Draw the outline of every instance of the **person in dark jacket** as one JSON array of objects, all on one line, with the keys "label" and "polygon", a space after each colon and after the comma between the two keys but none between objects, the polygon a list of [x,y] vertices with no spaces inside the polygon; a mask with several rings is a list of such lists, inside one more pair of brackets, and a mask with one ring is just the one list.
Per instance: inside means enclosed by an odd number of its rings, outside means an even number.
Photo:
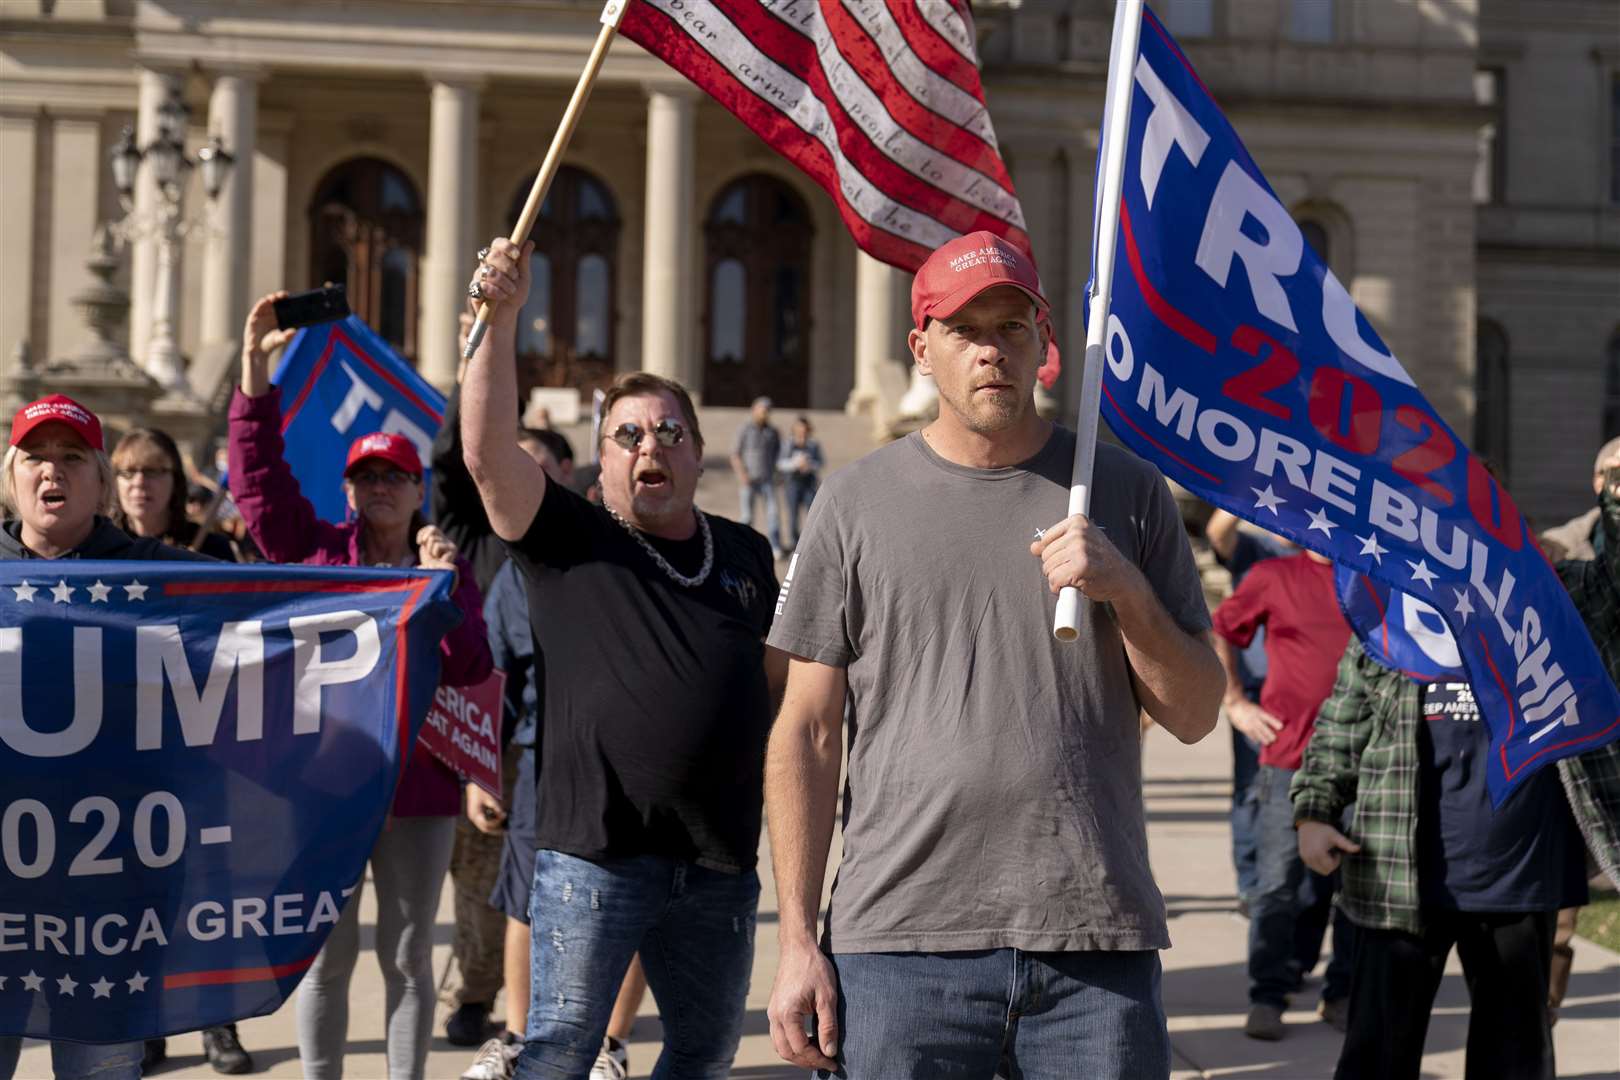
[{"label": "person in dark jacket", "polygon": [[[100,422],[94,414],[66,395],[54,394],[21,407],[13,418],[8,448],[0,465],[0,497],[8,517],[0,531],[0,559],[133,559],[210,561],[207,556],[171,547],[152,537],[132,538],[107,518],[114,501],[113,469],[105,450]],[[98,1080],[133,1080],[140,1075],[143,1046],[140,1041],[97,1045],[54,1040],[51,1045],[53,1073],[60,1080],[94,1076]],[[22,1040],[16,1036],[0,1036],[0,1078],[15,1076]]]},{"label": "person in dark jacket", "polygon": [[180,453],[173,439],[160,429],[136,428],[123,435],[111,455],[117,497],[112,513],[112,521],[133,537],[156,537],[171,545],[196,550],[224,561],[237,561],[228,538],[213,531],[204,532],[186,513],[188,484]]},{"label": "person in dark jacket", "polygon": [[[273,306],[280,293],[260,298],[248,316],[244,332],[241,385],[229,409],[229,470],[234,498],[254,540],[271,562],[325,565],[406,566],[453,570],[458,576],[453,598],[464,619],[441,643],[442,684],[456,686],[480,683],[491,671],[490,653],[472,568],[442,532],[422,520],[423,470],[415,447],[402,436],[376,432],[356,439],[347,456],[344,484],[353,518],[341,525],[320,520],[284,461],[279,392],[269,384],[269,354],[287,343],[293,331],[277,329]],[[423,1077],[435,1000],[431,955],[433,927],[441,885],[448,868],[461,795],[455,775],[418,745],[399,785],[388,822],[369,859],[380,908],[376,942],[385,985],[388,1073],[396,1080]],[[348,1016],[347,987],[359,949],[359,903],[352,898],[300,988],[297,1009],[301,1061],[306,1078],[340,1077]]]}]

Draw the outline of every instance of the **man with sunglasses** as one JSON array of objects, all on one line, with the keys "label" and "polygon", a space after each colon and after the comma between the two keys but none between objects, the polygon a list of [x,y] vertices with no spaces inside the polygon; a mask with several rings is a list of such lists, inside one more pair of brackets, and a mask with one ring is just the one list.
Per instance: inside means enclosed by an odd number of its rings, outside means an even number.
[{"label": "man with sunglasses", "polygon": [[[822,488],[784,583],[769,643],[791,655],[787,698],[770,736],[766,794],[780,913],[780,961],[768,1013],[773,1044],[785,1061],[859,1080],[1008,1075],[1041,1079],[1168,1076],[1170,1056],[1156,951],[1169,945],[1163,901],[1148,866],[1141,786],[1139,711],[1186,743],[1212,731],[1225,681],[1209,640],[1210,619],[1180,516],[1161,476],[1126,450],[1098,444],[1091,516],[1065,516],[1076,438],[1035,413],[1033,386],[1052,334],[1038,280],[1027,254],[985,231],[941,245],[914,277],[909,345],[918,370],[935,378],[941,407],[934,423],[835,473]],[[850,718],[842,855],[822,941],[815,925],[838,799],[844,717]],[[1082,591],[1078,641],[1053,640],[1055,593],[1071,584]]]},{"label": "man with sunglasses", "polygon": [[545,694],[536,753],[539,763],[531,954],[534,992],[516,1077],[584,1077],[598,1057],[621,979],[638,949],[663,1021],[666,1044],[654,1074],[676,1078],[726,1076],[740,1039],[753,950],[764,744],[786,660],[764,648],[777,586],[770,547],[758,532],[697,510],[692,502],[703,465],[703,440],[690,398],[678,383],[642,372],[619,377],[603,401],[600,507],[551,481],[511,438],[517,422],[514,365],[515,325],[530,286],[529,251],[498,239],[480,255],[480,269],[469,291],[494,303],[488,332],[461,383],[464,456],[495,532],[506,541],[527,583],[532,624],[536,672]]}]

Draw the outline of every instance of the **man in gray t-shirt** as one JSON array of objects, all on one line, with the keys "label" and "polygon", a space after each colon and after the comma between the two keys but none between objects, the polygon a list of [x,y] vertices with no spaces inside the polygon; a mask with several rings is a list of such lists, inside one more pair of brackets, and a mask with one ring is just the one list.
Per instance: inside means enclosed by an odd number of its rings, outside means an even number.
[{"label": "man in gray t-shirt", "polygon": [[[768,1013],[778,1053],[799,1066],[840,1070],[849,1079],[992,1075],[1006,1053],[1020,1076],[1167,1076],[1169,1059],[1156,950],[1169,945],[1162,899],[1150,873],[1141,796],[1138,712],[1191,743],[1212,730],[1223,685],[1199,580],[1174,501],[1156,470],[1120,448],[1098,445],[1091,516],[1065,518],[1075,435],[1037,417],[1032,386],[1051,331],[1028,256],[984,232],[943,245],[919,271],[913,288],[912,356],[940,387],[940,419],[835,474],[824,484],[783,584],[769,643],[792,656],[788,690],[767,754],[766,798],[781,915],[781,959]],[[814,927],[835,810],[846,697],[850,705],[842,855],[819,947]],[[1058,643],[1051,633],[1057,590],[1068,584],[1083,590],[1078,642]]]},{"label": "man in gray t-shirt", "polygon": [[763,498],[766,530],[774,555],[780,560],[783,554],[776,487],[777,463],[781,448],[781,434],[770,422],[771,399],[759,396],[752,404],[749,418],[739,429],[731,457],[731,464],[739,483],[739,522],[752,527],[755,500]]}]

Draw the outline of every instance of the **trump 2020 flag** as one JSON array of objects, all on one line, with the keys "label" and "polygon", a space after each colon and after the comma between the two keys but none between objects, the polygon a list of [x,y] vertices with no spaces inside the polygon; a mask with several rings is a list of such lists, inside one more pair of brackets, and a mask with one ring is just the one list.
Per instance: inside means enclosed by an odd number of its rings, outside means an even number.
[{"label": "trump 2020 flag", "polygon": [[[1620,698],[1566,592],[1537,548],[1514,502],[1438,416],[1330,271],[1313,252],[1167,30],[1147,11],[1138,56],[1121,59],[1134,72],[1111,307],[1106,328],[1101,412],[1124,443],[1207,500],[1324,554],[1381,587],[1411,594],[1416,625],[1446,624],[1492,735],[1486,780],[1497,805],[1535,768],[1620,737]],[[1358,605],[1349,612],[1358,635],[1375,647],[1379,629]],[[1414,674],[1446,667],[1431,656]]]},{"label": "trump 2020 flag", "polygon": [[439,678],[439,641],[458,622],[449,573],[68,560],[0,562],[0,776],[0,1034],[105,1043],[193,1030],[278,1009],[313,960],[359,881]]},{"label": "trump 2020 flag", "polygon": [[406,435],[414,444],[426,470],[430,459],[431,445],[441,423],[446,399],[357,316],[351,315],[342,320],[303,328],[292,340],[272,381],[281,389],[285,459],[321,520],[344,521],[349,512],[341,484],[348,446],[359,436],[381,431]]}]

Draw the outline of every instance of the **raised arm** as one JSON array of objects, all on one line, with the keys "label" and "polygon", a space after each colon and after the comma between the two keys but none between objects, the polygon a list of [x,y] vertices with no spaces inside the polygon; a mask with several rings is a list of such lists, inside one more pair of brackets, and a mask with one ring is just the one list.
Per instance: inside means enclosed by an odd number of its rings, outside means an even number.
[{"label": "raised arm", "polygon": [[476,485],[494,533],[506,540],[517,540],[527,532],[543,499],[547,481],[541,466],[518,446],[517,436],[519,419],[515,355],[516,324],[531,284],[529,256],[533,248],[532,240],[519,249],[504,238],[493,239],[482,266],[488,271],[480,280],[484,296],[494,304],[486,335],[465,371],[461,388],[461,430],[465,463]]},{"label": "raised arm", "polygon": [[319,519],[284,459],[279,392],[269,384],[270,355],[291,340],[297,330],[277,328],[273,303],[287,293],[279,292],[262,297],[251,310],[244,328],[240,390],[230,403],[228,418],[228,453],[231,493],[248,530],[268,560],[279,563],[300,562],[322,545],[331,543],[334,526]]},{"label": "raised arm", "polygon": [[[780,961],[767,1012],[773,1044],[781,1058],[804,1068],[834,1069],[837,1052],[836,976],[829,961],[817,946],[816,925],[835,816],[842,755],[841,732],[846,689],[846,670],[791,656],[784,702],[769,739],[765,772],[765,804],[778,897]],[[805,1020],[813,1015],[818,1023],[815,1041],[805,1036]]]}]

